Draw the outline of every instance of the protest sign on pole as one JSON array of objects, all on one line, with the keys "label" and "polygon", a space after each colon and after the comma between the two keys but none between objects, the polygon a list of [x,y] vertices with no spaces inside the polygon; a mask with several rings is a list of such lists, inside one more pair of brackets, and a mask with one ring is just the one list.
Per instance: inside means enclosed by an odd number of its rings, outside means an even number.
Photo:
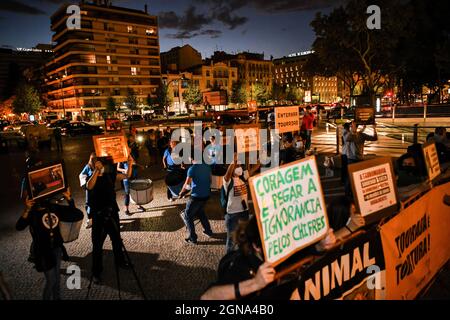
[{"label": "protest sign on pole", "polygon": [[441,173],[438,155],[437,153],[436,146],[434,142],[430,142],[423,145],[423,152],[426,165],[426,167],[429,179],[431,181],[435,178]]},{"label": "protest sign on pole", "polygon": [[351,164],[348,168],[349,172],[349,176],[355,200],[355,204],[357,209],[365,219],[366,223],[371,223],[377,221],[386,215],[392,214],[397,210],[398,198],[394,172],[391,159],[387,157],[383,157]]},{"label": "protest sign on pole", "polygon": [[99,135],[93,136],[93,141],[97,157],[112,157],[114,163],[122,162],[128,160],[129,151],[126,138],[123,133],[118,133],[116,134],[111,134]]},{"label": "protest sign on pole", "polygon": [[236,140],[237,152],[238,154],[248,152],[255,152],[259,150],[259,125],[255,124],[244,124],[242,125],[236,125],[233,127]]},{"label": "protest sign on pole", "polygon": [[315,157],[310,157],[266,171],[256,176],[250,178],[250,188],[255,207],[255,212],[260,232],[265,260],[276,266],[300,250],[324,238],[329,227],[324,199],[319,174]]},{"label": "protest sign on pole", "polygon": [[275,108],[275,128],[278,129],[279,133],[292,132],[300,130],[300,115],[298,106],[291,107],[283,107]]}]

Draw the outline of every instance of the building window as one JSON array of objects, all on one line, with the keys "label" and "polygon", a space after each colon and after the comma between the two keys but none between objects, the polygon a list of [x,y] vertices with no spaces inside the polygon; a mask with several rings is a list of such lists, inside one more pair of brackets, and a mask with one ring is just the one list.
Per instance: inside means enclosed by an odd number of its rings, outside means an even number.
[{"label": "building window", "polygon": [[131,67],[131,75],[132,75],[136,76],[137,74],[137,68],[135,67]]},{"label": "building window", "polygon": [[210,72],[208,69],[206,72],[206,76],[209,77],[210,76]]},{"label": "building window", "polygon": [[127,29],[128,33],[132,33],[133,31],[133,26],[127,26]]},{"label": "building window", "polygon": [[111,58],[108,54],[108,56],[106,56],[107,63],[110,64],[111,64]]},{"label": "building window", "polygon": [[149,36],[153,35],[155,32],[156,31],[152,28],[153,29],[147,29],[146,31],[146,35]]},{"label": "building window", "polygon": [[207,80],[207,85],[206,86],[207,88],[211,88],[211,85],[210,80]]}]

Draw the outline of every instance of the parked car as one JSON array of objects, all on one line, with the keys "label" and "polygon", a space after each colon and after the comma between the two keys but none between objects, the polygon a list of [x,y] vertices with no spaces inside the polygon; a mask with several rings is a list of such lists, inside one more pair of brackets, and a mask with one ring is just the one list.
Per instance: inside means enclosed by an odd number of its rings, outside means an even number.
[{"label": "parked car", "polygon": [[47,125],[47,127],[52,128],[57,128],[55,127],[63,128],[67,126],[70,122],[69,120],[61,119]]},{"label": "parked car", "polygon": [[19,131],[23,126],[28,125],[33,125],[33,123],[29,121],[15,121],[14,123],[4,128],[5,131]]},{"label": "parked car", "polygon": [[328,121],[329,120],[334,119],[340,119],[341,117],[341,110],[343,110],[343,115],[347,112],[347,108],[346,107],[341,105],[336,105],[338,106],[333,107],[329,112],[327,116]]},{"label": "parked car", "polygon": [[144,121],[144,118],[140,115],[129,115],[125,120],[125,122],[135,122]]},{"label": "parked car", "polygon": [[8,126],[11,124],[10,121],[6,120],[0,120],[0,131],[2,131]]},{"label": "parked car", "polygon": [[91,125],[85,122],[72,122],[63,127],[62,130],[62,134],[66,135],[73,136],[88,134],[94,135],[103,133],[103,129],[99,126],[97,126]]}]

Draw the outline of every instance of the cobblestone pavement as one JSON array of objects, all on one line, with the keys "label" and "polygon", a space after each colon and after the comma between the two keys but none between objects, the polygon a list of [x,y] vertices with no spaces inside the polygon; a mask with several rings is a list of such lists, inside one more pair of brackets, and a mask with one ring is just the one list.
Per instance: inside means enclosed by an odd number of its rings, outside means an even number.
[{"label": "cobblestone pavement", "polygon": [[[145,206],[146,212],[137,212],[130,217],[123,214],[123,208],[120,213],[122,236],[127,250],[146,294],[148,299],[197,299],[215,278],[218,262],[225,252],[225,229],[222,210],[219,206],[219,192],[214,193],[208,203],[206,210],[215,234],[214,238],[209,239],[204,236],[200,224],[196,227],[199,242],[197,246],[186,244],[183,240],[185,236],[185,228],[179,214],[184,207],[185,199],[171,203],[167,201],[164,180],[164,173],[160,165],[155,165],[140,171],[140,176],[152,179],[154,183],[154,201]],[[19,200],[19,183],[24,167],[24,152],[12,149],[9,155],[0,155],[0,165],[3,171],[0,186],[0,269],[11,290],[14,299],[41,299],[44,282],[43,274],[37,273],[27,260],[31,239],[29,231],[16,232],[14,226],[24,207]],[[90,230],[86,230],[83,225],[79,239],[66,245],[71,261],[62,263],[61,274],[62,299],[85,299],[89,283],[91,259],[91,243]],[[66,139],[63,157],[65,161],[70,184],[78,208],[84,208],[84,193],[78,186],[78,175],[92,150],[92,139],[88,137]],[[119,299],[119,294],[110,242],[108,238],[105,243],[103,285],[93,286],[88,299]],[[142,299],[141,293],[130,270],[120,270],[121,299]],[[448,265],[424,299],[448,298],[450,285]],[[81,267],[82,279],[80,290],[67,290],[66,285],[67,276],[66,269],[71,263]],[[326,182],[327,198],[342,193],[342,186]],[[44,151],[41,156],[47,159],[55,159],[60,156],[55,152]],[[142,149],[140,163],[145,164],[148,158],[146,149]],[[118,191],[118,203],[123,206],[123,191]],[[131,211],[135,211],[136,207],[130,206]]]}]

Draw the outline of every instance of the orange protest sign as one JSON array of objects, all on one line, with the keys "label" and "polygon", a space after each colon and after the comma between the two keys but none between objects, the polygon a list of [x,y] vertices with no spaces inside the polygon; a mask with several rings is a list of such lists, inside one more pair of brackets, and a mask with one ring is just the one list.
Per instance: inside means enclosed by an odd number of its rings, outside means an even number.
[{"label": "orange protest sign", "polygon": [[93,136],[93,141],[97,157],[112,157],[114,163],[122,162],[127,161],[129,153],[127,142],[126,138],[122,132],[117,134],[109,134]]},{"label": "orange protest sign", "polygon": [[450,183],[434,188],[410,206],[401,212],[381,227],[381,236],[386,268],[387,299],[414,299],[446,262],[450,257],[450,247],[448,233],[450,226],[450,206],[445,203],[444,198],[446,194],[450,189]]},{"label": "orange protest sign", "polygon": [[292,132],[300,130],[300,115],[298,106],[291,107],[281,107],[275,108],[275,128],[279,130],[279,133]]}]

